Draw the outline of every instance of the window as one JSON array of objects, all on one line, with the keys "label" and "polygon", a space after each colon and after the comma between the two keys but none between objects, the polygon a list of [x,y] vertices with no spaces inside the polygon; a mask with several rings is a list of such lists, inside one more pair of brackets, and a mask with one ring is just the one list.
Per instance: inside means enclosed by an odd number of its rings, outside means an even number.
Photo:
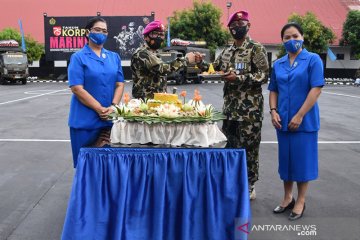
[{"label": "window", "polygon": [[344,60],[344,54],[336,54],[337,61],[338,60]]}]

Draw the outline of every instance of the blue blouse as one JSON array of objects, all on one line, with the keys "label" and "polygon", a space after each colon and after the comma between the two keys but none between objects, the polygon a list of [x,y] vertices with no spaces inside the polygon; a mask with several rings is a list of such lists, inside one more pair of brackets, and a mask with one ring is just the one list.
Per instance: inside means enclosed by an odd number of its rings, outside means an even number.
[{"label": "blue blouse", "polygon": [[[288,131],[288,125],[293,117],[299,110],[305,101],[310,89],[316,87],[321,87],[325,85],[323,70],[323,63],[318,54],[309,52],[304,48],[295,59],[291,67],[290,64],[288,55],[286,55],[275,62],[273,68],[269,85],[268,90],[278,93],[278,110],[281,120],[281,124],[282,126],[281,131]],[[302,122],[297,131],[309,132],[318,131],[320,127],[319,107],[317,103],[305,114]]]},{"label": "blue blouse", "polygon": [[[84,89],[98,101],[102,106],[107,107],[111,105],[113,98],[117,82],[124,82],[124,80],[120,57],[117,53],[109,51],[103,48],[99,57],[95,54],[89,46],[85,45],[81,50],[72,55],[68,69],[69,86],[83,85]],[[103,121],[95,111],[81,103],[75,95],[73,95],[71,100],[68,124],[71,128],[86,129],[93,129],[111,126],[113,124],[109,121]]]}]

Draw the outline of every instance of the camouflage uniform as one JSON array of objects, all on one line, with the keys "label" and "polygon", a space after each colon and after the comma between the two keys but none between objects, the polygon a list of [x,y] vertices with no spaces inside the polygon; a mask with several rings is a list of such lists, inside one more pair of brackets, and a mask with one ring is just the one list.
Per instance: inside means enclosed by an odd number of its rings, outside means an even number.
[{"label": "camouflage uniform", "polygon": [[170,63],[165,63],[159,58],[157,50],[156,52],[152,51],[146,43],[145,43],[137,49],[134,53],[131,60],[131,66],[133,83],[132,94],[133,98],[153,98],[154,93],[162,92],[166,92],[167,84],[165,75],[187,64],[183,60],[177,59]]},{"label": "camouflage uniform", "polygon": [[224,88],[224,100],[223,113],[227,116],[227,120],[224,120],[222,129],[228,140],[227,147],[232,148],[245,148],[247,152],[248,179],[251,186],[258,180],[259,160],[259,149],[261,138],[261,131],[263,116],[263,98],[261,85],[268,82],[268,68],[267,53],[262,45],[246,37],[243,43],[240,47],[233,45],[223,50],[213,64],[215,70],[227,72],[230,70],[236,71],[237,79],[233,81],[225,81]]}]

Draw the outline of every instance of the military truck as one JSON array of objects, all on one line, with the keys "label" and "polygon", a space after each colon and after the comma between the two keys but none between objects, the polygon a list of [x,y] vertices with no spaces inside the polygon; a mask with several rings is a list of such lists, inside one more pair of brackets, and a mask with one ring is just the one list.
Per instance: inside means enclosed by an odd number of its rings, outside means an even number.
[{"label": "military truck", "polygon": [[[160,54],[161,58],[164,62],[170,62],[178,58],[184,58],[187,53],[192,52],[198,52],[202,53],[205,61],[210,62],[210,50],[206,48],[190,46],[172,46],[163,48]],[[167,79],[175,80],[178,85],[185,83],[188,80],[190,80],[197,84],[201,83],[201,79],[197,77],[199,73],[201,73],[200,69],[196,67],[196,64],[188,64],[187,66],[179,69],[175,72],[172,73],[167,76]]]},{"label": "military truck", "polygon": [[8,81],[16,82],[20,81],[22,84],[26,84],[28,76],[29,76],[28,61],[26,53],[22,52],[22,50],[19,46],[18,42],[14,40],[2,40],[0,43],[0,84],[4,84]]}]

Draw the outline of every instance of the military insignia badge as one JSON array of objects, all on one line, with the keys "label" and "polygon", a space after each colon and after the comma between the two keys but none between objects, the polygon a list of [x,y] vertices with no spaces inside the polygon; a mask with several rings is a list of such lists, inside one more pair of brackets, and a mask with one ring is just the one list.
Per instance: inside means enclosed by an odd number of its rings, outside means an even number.
[{"label": "military insignia badge", "polygon": [[53,18],[52,17],[49,21],[50,26],[51,25],[55,25],[56,24],[56,20]]},{"label": "military insignia badge", "polygon": [[146,24],[146,25],[150,22],[149,18],[145,17],[143,19],[144,24]]}]

